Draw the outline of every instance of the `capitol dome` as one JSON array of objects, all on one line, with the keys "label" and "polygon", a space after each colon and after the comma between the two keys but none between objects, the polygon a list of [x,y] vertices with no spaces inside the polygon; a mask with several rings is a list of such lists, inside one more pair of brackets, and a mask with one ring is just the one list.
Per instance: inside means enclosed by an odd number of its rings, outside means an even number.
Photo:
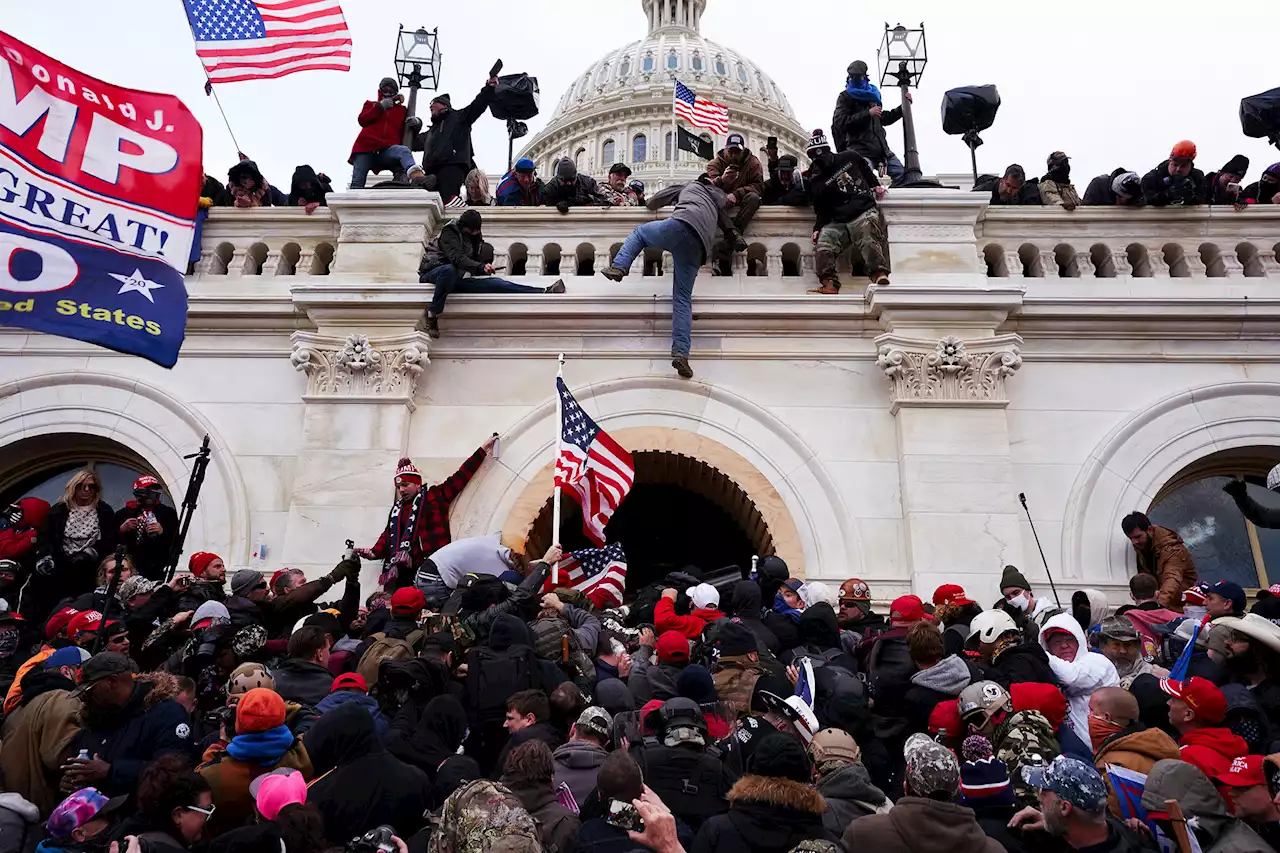
[{"label": "capitol dome", "polygon": [[[747,147],[759,154],[769,136],[777,136],[780,154],[803,155],[809,134],[799,125],[784,93],[762,69],[749,59],[700,35],[700,22],[707,0],[640,0],[649,28],[647,37],[611,51],[585,69],[562,96],[546,127],[525,146],[520,156],[533,159],[544,179],[552,174],[554,161],[565,155],[574,158],[581,170],[600,179],[615,161],[627,164],[650,191],[695,177],[705,168],[705,161],[675,147],[672,123],[675,78],[703,97],[729,107],[729,131],[743,133]],[[681,126],[723,148],[725,138],[682,121]]]}]

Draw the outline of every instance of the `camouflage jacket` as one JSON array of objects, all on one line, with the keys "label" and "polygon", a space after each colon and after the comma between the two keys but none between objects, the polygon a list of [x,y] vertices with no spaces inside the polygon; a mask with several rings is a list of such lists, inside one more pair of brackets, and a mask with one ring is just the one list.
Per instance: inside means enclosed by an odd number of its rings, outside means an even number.
[{"label": "camouflage jacket", "polygon": [[641,202],[635,191],[625,186],[620,190],[613,188],[607,181],[598,185],[599,193],[614,206],[640,206]]},{"label": "camouflage jacket", "polygon": [[744,658],[723,658],[713,666],[712,675],[717,697],[729,708],[730,712],[738,716],[745,716],[751,714],[751,702],[756,682],[767,671],[759,663],[750,661]]},{"label": "camouflage jacket", "polygon": [[1022,775],[1022,767],[1046,765],[1059,755],[1060,749],[1052,727],[1046,718],[1038,711],[1027,710],[1014,713],[998,726],[992,739],[996,757],[1005,763],[1020,805],[1039,806],[1036,791],[1028,786]]},{"label": "camouflage jacket", "polygon": [[427,848],[430,853],[541,853],[542,847],[540,843],[537,824],[510,790],[501,784],[486,780],[476,780],[465,784],[445,801]]}]

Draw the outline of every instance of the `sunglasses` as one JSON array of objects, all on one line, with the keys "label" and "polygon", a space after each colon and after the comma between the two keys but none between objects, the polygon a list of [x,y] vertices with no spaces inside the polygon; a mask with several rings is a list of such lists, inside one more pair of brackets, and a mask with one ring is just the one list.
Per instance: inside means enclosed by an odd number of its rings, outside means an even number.
[{"label": "sunglasses", "polygon": [[78,485],[77,489],[83,489],[87,491],[97,492],[101,490],[98,484],[85,482]]},{"label": "sunglasses", "polygon": [[186,809],[203,815],[206,820],[210,819],[216,811],[216,806],[212,805],[207,808],[204,808],[196,806],[185,806]]}]

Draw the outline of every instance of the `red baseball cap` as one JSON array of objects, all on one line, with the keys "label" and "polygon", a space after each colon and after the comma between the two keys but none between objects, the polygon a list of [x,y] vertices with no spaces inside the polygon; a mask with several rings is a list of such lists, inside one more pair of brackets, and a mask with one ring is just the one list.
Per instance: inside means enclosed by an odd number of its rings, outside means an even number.
[{"label": "red baseball cap", "polygon": [[661,633],[656,642],[656,653],[661,662],[685,663],[689,662],[689,641],[680,631],[670,630]]},{"label": "red baseball cap", "polygon": [[1265,758],[1260,755],[1247,755],[1234,758],[1228,771],[1218,774],[1215,778],[1228,787],[1239,788],[1259,786],[1266,784],[1264,765]]},{"label": "red baseball cap", "polygon": [[929,618],[923,607],[923,603],[919,597],[913,594],[897,597],[892,603],[890,611],[890,619],[894,622],[917,622]]},{"label": "red baseball cap", "polygon": [[69,623],[73,617],[77,615],[80,611],[74,608],[66,607],[54,613],[47,621],[45,631],[47,639],[52,640],[67,629]]},{"label": "red baseball cap", "polygon": [[331,693],[343,689],[348,689],[352,688],[357,689],[363,692],[368,692],[368,685],[364,677],[355,672],[348,672],[340,675],[333,680],[331,687]]},{"label": "red baseball cap", "polygon": [[928,722],[929,733],[953,737],[957,736],[965,731],[960,714],[957,700],[947,700],[937,704],[931,713]]},{"label": "red baseball cap", "polygon": [[80,633],[99,630],[102,614],[94,610],[76,612],[67,624],[67,636],[73,639]]},{"label": "red baseball cap", "polygon": [[135,479],[132,487],[134,490],[147,489],[158,489],[162,488],[160,481],[154,476],[144,474]]},{"label": "red baseball cap", "polygon": [[1205,678],[1196,676],[1183,681],[1176,681],[1168,679],[1161,679],[1160,688],[1169,695],[1182,700],[1195,711],[1198,718],[1209,723],[1220,723],[1225,719],[1227,704],[1224,694],[1214,683]]},{"label": "red baseball cap", "polygon": [[967,597],[963,588],[956,584],[943,584],[936,589],[931,600],[935,606],[945,604],[960,606],[974,604],[973,600]]},{"label": "red baseball cap", "polygon": [[391,610],[394,615],[405,615],[416,616],[427,606],[424,594],[415,587],[403,587],[394,592],[391,598]]}]

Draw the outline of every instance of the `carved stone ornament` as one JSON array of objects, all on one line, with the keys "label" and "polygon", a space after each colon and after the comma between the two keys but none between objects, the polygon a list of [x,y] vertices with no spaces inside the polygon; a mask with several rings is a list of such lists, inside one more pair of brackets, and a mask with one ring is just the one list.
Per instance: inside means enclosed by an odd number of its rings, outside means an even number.
[{"label": "carved stone ornament", "polygon": [[355,333],[340,338],[307,332],[294,333],[290,359],[295,369],[308,376],[307,397],[325,399],[346,399],[370,402],[399,402],[414,408],[413,396],[419,376],[429,361],[426,334],[418,332],[371,341],[367,335]]},{"label": "carved stone ornament", "polygon": [[1016,372],[1022,365],[1019,346],[1022,342],[1018,335],[1006,335],[966,341],[950,335],[934,341],[885,334],[875,339],[878,349],[877,366],[883,370],[891,385],[892,412],[904,406],[1008,406],[1005,380]]}]

